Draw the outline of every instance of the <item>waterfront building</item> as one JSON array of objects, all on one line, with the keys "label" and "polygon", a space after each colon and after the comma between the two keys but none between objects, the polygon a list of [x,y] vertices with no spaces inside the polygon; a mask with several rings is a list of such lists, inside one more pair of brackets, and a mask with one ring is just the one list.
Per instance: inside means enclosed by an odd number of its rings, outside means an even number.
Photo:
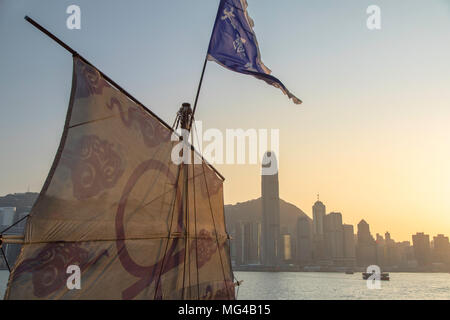
[{"label": "waterfront building", "polygon": [[399,267],[406,268],[408,268],[415,259],[413,249],[409,241],[404,241],[397,243],[398,254],[399,258]]},{"label": "waterfront building", "polygon": [[269,151],[264,154],[262,169],[263,169],[261,190],[262,198],[262,251],[262,261],[265,266],[274,266],[279,264],[281,256],[280,254],[281,250],[280,225],[280,203],[279,192],[278,169],[274,173],[272,169],[268,175],[264,168],[277,168],[278,166],[276,157],[274,153]]},{"label": "waterfront building", "polygon": [[243,265],[244,263],[244,236],[243,223],[239,221],[233,224],[231,230],[230,228],[230,233],[232,238],[231,243],[231,255],[232,263],[237,266]]},{"label": "waterfront building", "polygon": [[318,262],[326,260],[326,251],[324,237],[324,221],[326,213],[326,206],[320,201],[318,195],[318,200],[314,204],[312,208],[313,216],[313,257],[314,261]]},{"label": "waterfront building", "polygon": [[376,257],[377,265],[381,267],[381,268],[385,267],[385,242],[383,236],[377,233],[376,236]]},{"label": "waterfront building", "polygon": [[14,223],[16,215],[16,207],[0,207],[0,225],[2,228],[3,229],[7,227],[12,225]]},{"label": "waterfront building", "polygon": [[413,243],[415,257],[417,261],[418,265],[422,267],[427,266],[431,263],[431,252],[429,236],[421,232],[422,233],[417,233],[414,235],[412,235],[412,239]]},{"label": "waterfront building", "polygon": [[282,254],[283,262],[286,263],[290,263],[292,260],[292,252],[291,235],[289,234],[283,234],[281,238],[282,240]]},{"label": "waterfront building", "polygon": [[399,266],[401,261],[399,244],[395,242],[395,240],[391,238],[390,232],[386,232],[385,235],[385,265],[391,267],[397,267]]},{"label": "waterfront building", "polygon": [[373,237],[370,232],[370,228],[368,223],[363,219],[358,223],[357,228],[357,243],[356,252],[357,262],[358,266],[365,267],[377,264],[377,260],[376,243]]},{"label": "waterfront building", "polygon": [[313,214],[313,233],[316,237],[317,238],[323,238],[324,230],[324,221],[326,213],[326,206],[318,199],[314,204],[312,208]]},{"label": "waterfront building", "polygon": [[352,266],[355,264],[356,260],[356,255],[355,240],[354,229],[353,225],[345,224],[343,224],[343,238],[344,256],[348,264]]},{"label": "waterfront building", "polygon": [[297,236],[296,255],[297,261],[299,265],[306,265],[312,263],[313,253],[313,243],[312,228],[312,224],[310,220],[306,217],[299,217],[297,223]]},{"label": "waterfront building", "polygon": [[[0,231],[2,231],[9,227],[11,227],[4,234],[11,235],[23,235],[26,222],[24,218],[21,222],[17,223],[18,221],[28,215],[29,212],[24,211],[20,212],[17,212],[16,207],[0,207]],[[10,266],[14,265],[20,252],[21,246],[20,244],[3,244],[2,247],[7,259]],[[6,269],[6,263],[3,259],[2,254],[0,257],[0,269]]]},{"label": "waterfront building", "polygon": [[433,261],[436,262],[444,263],[449,264],[450,260],[450,249],[449,238],[443,235],[443,234],[439,234],[433,238],[434,245],[433,250]]},{"label": "waterfront building", "polygon": [[261,240],[261,224],[257,222],[250,222],[244,224],[243,239],[244,239],[243,244],[243,263],[248,265],[249,264],[260,264],[260,260],[261,252],[260,248]]},{"label": "waterfront building", "polygon": [[343,231],[342,214],[338,212],[332,212],[325,216],[324,223],[324,236],[326,257],[333,262],[334,265],[342,265],[344,257],[344,240]]}]

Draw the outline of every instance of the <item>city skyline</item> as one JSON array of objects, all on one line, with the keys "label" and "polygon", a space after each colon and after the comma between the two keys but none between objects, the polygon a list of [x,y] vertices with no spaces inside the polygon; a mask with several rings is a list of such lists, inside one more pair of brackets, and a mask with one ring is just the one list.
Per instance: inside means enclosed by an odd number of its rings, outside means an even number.
[{"label": "city skyline", "polygon": [[[410,231],[409,238],[407,239],[401,239],[397,236],[396,238],[401,241],[407,241],[412,242],[412,236],[417,233],[422,233],[427,234],[431,236],[436,235],[434,236],[445,235],[447,234],[445,232],[435,233],[431,233],[421,230],[423,229],[418,229],[415,231]],[[383,234],[387,233],[396,235],[392,232],[389,231],[391,230],[389,227],[382,230],[373,231],[372,229],[371,234]],[[361,217],[359,221],[355,224],[346,222],[344,225],[350,225],[354,227],[358,225],[358,223],[362,221],[362,220],[367,221],[368,219]],[[11,192],[0,196],[1,197],[8,195],[20,194],[24,194],[26,192]],[[335,211],[331,211],[325,212],[326,215],[332,213],[338,213],[342,214],[342,212],[338,210],[333,210]],[[314,215],[313,217],[312,211],[311,209],[311,213],[305,212],[308,217],[312,220],[313,220]],[[238,202],[234,203],[225,203],[225,205],[235,205],[240,203],[242,202]],[[28,190],[27,193],[34,193],[39,194],[39,192],[33,191]],[[249,199],[246,201],[251,201],[256,199]],[[322,202],[322,200],[319,201]]]},{"label": "city skyline", "polygon": [[[298,208],[280,198],[278,174],[266,175],[261,171],[261,198],[234,205],[225,206],[226,224],[231,236],[230,253],[233,266],[239,271],[316,271],[353,273],[355,269],[364,271],[372,266],[388,271],[399,272],[446,272],[450,270],[450,247],[449,238],[443,234],[438,234],[430,239],[430,235],[420,232],[411,235],[412,241],[398,241],[387,231],[383,234],[373,233],[368,222],[361,218],[355,229],[352,224],[346,224],[341,212],[327,212],[326,206],[319,198],[312,206],[312,219]],[[272,164],[277,166],[276,156],[270,151],[263,156],[271,161],[263,161],[262,169]]]},{"label": "city skyline", "polygon": [[[253,214],[243,216],[241,211],[235,211],[232,215],[229,204],[226,208],[227,223],[231,236],[231,253],[234,265],[239,268],[247,264],[249,268],[262,267],[271,268],[288,267],[294,264],[306,269],[297,271],[338,271],[343,269],[362,268],[373,264],[394,271],[435,271],[444,271],[450,268],[450,248],[449,237],[444,234],[431,235],[420,232],[411,235],[411,241],[398,241],[387,231],[381,234],[370,231],[370,225],[362,218],[356,227],[345,223],[344,218],[340,212],[326,212],[326,206],[318,199],[313,206],[313,220],[297,208],[289,223],[286,219],[286,205],[291,206],[277,196],[278,184],[276,176],[262,176],[262,189],[264,193],[261,198],[262,214],[259,218]],[[37,194],[29,192],[0,197],[0,229],[9,229],[8,234],[23,234],[25,223],[24,218],[30,211]],[[13,264],[17,257],[19,247],[6,245],[5,250],[9,262]],[[281,221],[275,228],[271,216]],[[269,212],[278,207],[282,215]],[[292,219],[296,220],[296,226],[293,226]]]},{"label": "city skyline", "polygon": [[[284,83],[304,100],[303,108],[296,107],[277,90],[255,80],[223,70],[220,66],[208,64],[197,116],[212,128],[280,128],[280,197],[307,211],[319,192],[331,211],[342,212],[347,223],[356,226],[363,216],[370,223],[372,232],[384,234],[387,228],[398,240],[411,240],[411,234],[422,231],[429,235],[444,234],[450,229],[450,168],[447,163],[450,153],[447,120],[450,116],[449,67],[450,44],[447,40],[450,25],[448,1],[410,1],[406,2],[376,1],[382,11],[382,30],[371,31],[366,28],[366,8],[373,2],[363,1],[304,3],[286,0],[274,7],[269,1],[249,1],[249,12],[254,20],[263,60]],[[0,2],[0,38],[3,45],[0,60],[3,104],[0,113],[0,147],[3,151],[0,175],[0,195],[27,190],[40,191],[57,149],[70,93],[71,57],[23,21],[24,15],[30,15],[54,32],[171,124],[181,103],[193,99],[218,2],[201,0],[202,11],[180,0],[169,3],[137,1],[132,10],[124,3],[78,1],[83,19],[81,31],[68,30],[65,25],[66,9],[70,1],[35,3],[15,0]],[[260,197],[259,165],[216,165],[217,169],[227,178],[224,184],[225,203],[236,203]],[[187,18],[181,19],[178,12],[184,12]]]}]

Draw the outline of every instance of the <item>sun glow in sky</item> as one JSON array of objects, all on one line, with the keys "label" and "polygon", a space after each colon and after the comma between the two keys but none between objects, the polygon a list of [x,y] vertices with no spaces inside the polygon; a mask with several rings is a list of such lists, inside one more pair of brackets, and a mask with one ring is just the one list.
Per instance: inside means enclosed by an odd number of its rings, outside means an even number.
[{"label": "sun glow in sky", "polygon": [[[389,231],[395,240],[411,240],[411,234],[421,230],[433,236],[440,232],[450,235],[450,0],[380,0],[310,1],[284,0],[275,2],[267,0],[249,0],[249,13],[254,20],[263,61],[284,84],[305,103],[300,107],[293,105],[281,92],[254,78],[234,73],[210,62],[207,67],[197,115],[205,128],[280,129],[280,197],[300,207],[310,216],[317,192],[329,211],[341,211],[345,223],[356,225],[363,217],[369,223],[373,234]],[[209,0],[130,1],[52,1],[0,0],[0,151],[0,195],[28,190],[39,191],[50,167],[60,139],[70,92],[72,64],[68,53],[23,20],[24,15],[31,16],[57,35],[169,123],[173,123],[174,115],[183,101],[193,101],[218,2]],[[215,166],[225,177],[225,203],[234,203],[260,197],[260,165],[223,165]],[[81,30],[67,30],[65,8],[74,3],[80,6],[82,14]],[[366,28],[366,8],[374,3],[381,8],[382,30],[371,31]]]}]

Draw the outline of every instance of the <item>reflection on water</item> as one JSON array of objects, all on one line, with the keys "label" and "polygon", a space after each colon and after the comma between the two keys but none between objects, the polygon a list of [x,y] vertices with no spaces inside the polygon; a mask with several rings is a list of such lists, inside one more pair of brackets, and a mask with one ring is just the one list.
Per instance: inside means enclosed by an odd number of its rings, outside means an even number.
[{"label": "reflection on water", "polygon": [[[362,278],[360,273],[349,275],[338,273],[294,272],[281,272],[277,273],[263,272],[235,272],[236,279],[244,281],[239,290],[238,299],[262,300],[273,299],[361,299],[450,299],[450,273],[390,273],[391,281],[381,281],[381,289],[368,289],[366,282]],[[4,295],[9,275],[8,271],[0,270],[0,298]]]}]

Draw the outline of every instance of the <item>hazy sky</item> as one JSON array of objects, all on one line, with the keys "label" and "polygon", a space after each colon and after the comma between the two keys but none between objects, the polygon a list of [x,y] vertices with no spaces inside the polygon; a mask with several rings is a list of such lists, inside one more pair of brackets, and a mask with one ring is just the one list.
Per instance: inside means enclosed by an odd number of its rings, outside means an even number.
[{"label": "hazy sky", "polygon": [[[248,76],[233,73],[213,63],[208,63],[197,116],[208,128],[280,128],[280,197],[298,206],[309,214],[318,192],[328,211],[341,211],[346,223],[357,224],[362,217],[370,223],[372,233],[390,231],[395,240],[411,240],[411,233],[422,231],[433,235],[450,231],[450,0],[445,0],[320,0],[248,0],[250,15],[254,20],[263,61],[304,104],[300,107],[294,105],[278,90]],[[0,0],[0,195],[28,190],[39,191],[50,167],[60,139],[70,93],[72,64],[68,53],[22,19],[28,14],[56,34],[169,123],[173,123],[174,115],[183,101],[193,101],[219,0],[113,1]],[[225,177],[225,202],[231,203],[260,197],[260,169],[258,165],[216,165]],[[81,6],[81,30],[67,30],[65,9],[72,3]],[[381,6],[382,30],[371,31],[366,28],[367,7],[373,4]]]}]

